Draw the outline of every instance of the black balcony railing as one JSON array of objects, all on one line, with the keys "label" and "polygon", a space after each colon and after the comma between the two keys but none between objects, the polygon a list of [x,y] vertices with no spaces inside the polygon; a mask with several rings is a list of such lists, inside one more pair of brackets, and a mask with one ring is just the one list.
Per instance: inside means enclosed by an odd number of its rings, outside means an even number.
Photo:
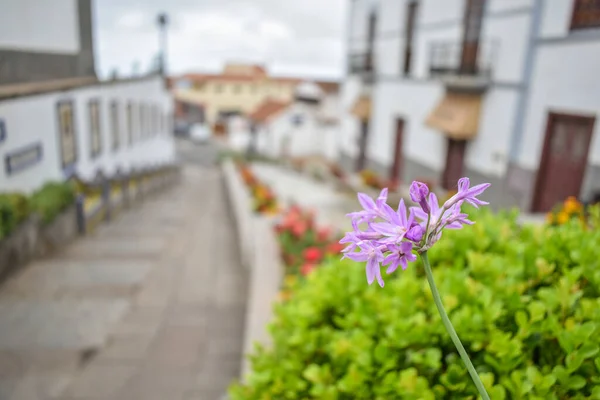
[{"label": "black balcony railing", "polygon": [[364,53],[350,54],[348,61],[348,68],[350,74],[356,74],[369,73],[373,72],[373,56],[371,52],[366,52]]},{"label": "black balcony railing", "polygon": [[495,42],[481,42],[476,46],[465,46],[460,42],[452,41],[454,42],[431,42],[430,53],[429,72],[432,77],[442,77],[447,76],[466,77],[470,76],[478,78],[491,79],[496,46]]}]

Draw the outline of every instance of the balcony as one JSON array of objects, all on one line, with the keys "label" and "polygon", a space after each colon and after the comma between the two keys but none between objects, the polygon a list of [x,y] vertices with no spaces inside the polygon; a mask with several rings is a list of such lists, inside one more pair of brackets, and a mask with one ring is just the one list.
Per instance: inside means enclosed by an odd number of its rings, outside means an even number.
[{"label": "balcony", "polygon": [[442,80],[449,89],[478,92],[485,91],[492,81],[492,73],[494,57],[496,50],[496,42],[479,42],[479,46],[463,47],[462,42],[433,42],[430,47],[429,70],[430,76]]},{"label": "balcony", "polygon": [[366,52],[362,53],[349,54],[348,64],[348,68],[349,74],[357,74],[362,76],[366,83],[372,82],[374,70],[373,65],[373,56],[372,52]]}]

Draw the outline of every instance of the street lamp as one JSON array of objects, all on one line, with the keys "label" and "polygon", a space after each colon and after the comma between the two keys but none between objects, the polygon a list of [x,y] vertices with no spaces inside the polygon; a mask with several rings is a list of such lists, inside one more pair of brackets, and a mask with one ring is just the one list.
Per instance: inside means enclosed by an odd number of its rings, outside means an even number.
[{"label": "street lamp", "polygon": [[162,75],[166,75],[167,65],[167,33],[168,17],[166,13],[160,13],[158,16],[157,21],[159,28],[159,43],[160,53],[159,70]]}]

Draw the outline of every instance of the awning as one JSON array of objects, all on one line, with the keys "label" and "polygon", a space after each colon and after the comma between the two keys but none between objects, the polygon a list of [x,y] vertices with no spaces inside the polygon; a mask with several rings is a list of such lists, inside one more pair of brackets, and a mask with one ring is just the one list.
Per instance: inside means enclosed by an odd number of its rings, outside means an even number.
[{"label": "awning", "polygon": [[456,93],[446,93],[444,97],[426,119],[425,124],[430,127],[438,130],[445,135],[453,139],[471,139],[476,136],[478,129],[481,105],[481,96],[479,95]]},{"label": "awning", "polygon": [[371,115],[371,98],[365,95],[361,95],[354,104],[351,109],[351,113],[358,118],[362,120],[369,120]]}]

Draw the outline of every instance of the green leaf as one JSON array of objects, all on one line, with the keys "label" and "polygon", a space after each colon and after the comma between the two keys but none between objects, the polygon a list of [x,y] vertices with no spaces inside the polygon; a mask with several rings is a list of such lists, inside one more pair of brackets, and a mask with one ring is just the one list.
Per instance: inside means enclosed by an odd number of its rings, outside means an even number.
[{"label": "green leaf", "polygon": [[317,383],[320,382],[321,378],[320,373],[321,375],[321,371],[319,366],[315,364],[311,364],[304,370],[303,375],[304,378],[313,383]]},{"label": "green leaf", "polygon": [[582,345],[582,347],[577,351],[584,357],[582,358],[587,359],[593,357],[599,353],[600,351],[600,347],[598,344],[594,343],[586,343]]},{"label": "green leaf", "polygon": [[576,370],[580,367],[584,360],[584,359],[583,355],[578,351],[576,351],[566,356],[566,363],[567,369],[571,372],[572,372]]},{"label": "green leaf", "polygon": [[533,322],[539,321],[543,319],[545,314],[546,309],[544,304],[540,301],[533,301],[528,305],[528,309],[530,316],[530,320]]},{"label": "green leaf", "polygon": [[571,389],[576,390],[578,390],[582,388],[586,385],[586,380],[582,377],[578,375],[574,375],[569,378],[567,386]]}]

